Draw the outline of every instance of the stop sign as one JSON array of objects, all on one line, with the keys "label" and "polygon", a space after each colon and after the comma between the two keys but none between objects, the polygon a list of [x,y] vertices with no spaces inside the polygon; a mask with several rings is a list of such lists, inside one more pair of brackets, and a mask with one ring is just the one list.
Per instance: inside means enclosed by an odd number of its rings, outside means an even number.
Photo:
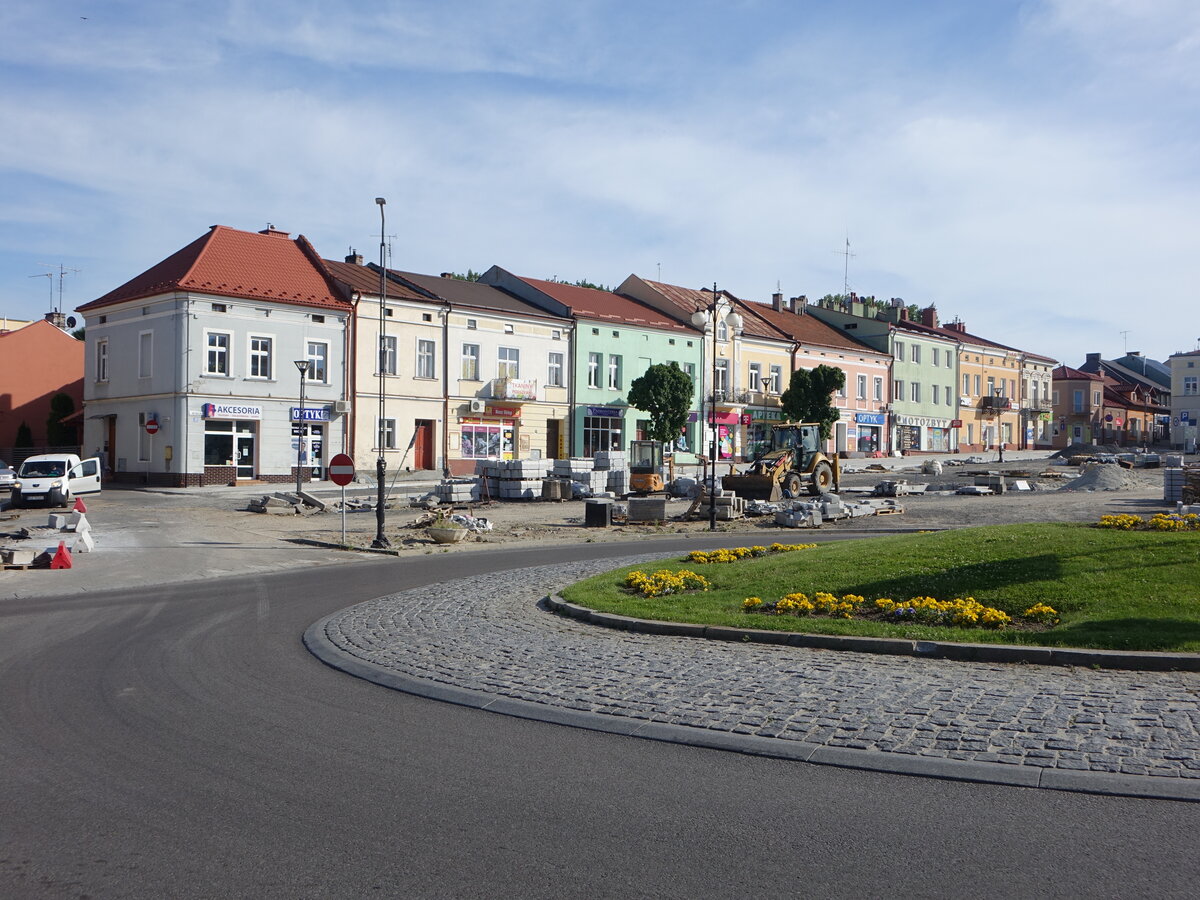
[{"label": "stop sign", "polygon": [[348,454],[338,454],[331,458],[328,468],[328,479],[340,486],[346,486],[353,480],[355,472],[353,460]]},{"label": "stop sign", "polygon": [[156,434],[159,429],[159,425],[156,419],[148,419],[144,426],[146,432],[150,435]]}]

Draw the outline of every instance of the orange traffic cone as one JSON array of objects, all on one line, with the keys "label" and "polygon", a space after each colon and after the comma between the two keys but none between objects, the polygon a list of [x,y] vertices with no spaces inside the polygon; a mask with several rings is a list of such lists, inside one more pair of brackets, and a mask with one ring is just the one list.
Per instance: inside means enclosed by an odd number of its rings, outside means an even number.
[{"label": "orange traffic cone", "polygon": [[86,513],[87,509],[82,499],[77,497],[74,504],[72,508],[74,512]]},{"label": "orange traffic cone", "polygon": [[50,569],[68,569],[72,568],[72,559],[70,551],[66,547],[65,542],[60,542],[58,548],[51,561]]}]

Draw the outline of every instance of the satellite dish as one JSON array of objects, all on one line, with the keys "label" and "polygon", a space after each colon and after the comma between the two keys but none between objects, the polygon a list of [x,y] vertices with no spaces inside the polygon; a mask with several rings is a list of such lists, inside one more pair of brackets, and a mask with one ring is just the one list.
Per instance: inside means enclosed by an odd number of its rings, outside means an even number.
[{"label": "satellite dish", "polygon": [[66,320],[66,324],[67,328],[75,328],[77,323],[77,319],[73,316],[69,316]]}]

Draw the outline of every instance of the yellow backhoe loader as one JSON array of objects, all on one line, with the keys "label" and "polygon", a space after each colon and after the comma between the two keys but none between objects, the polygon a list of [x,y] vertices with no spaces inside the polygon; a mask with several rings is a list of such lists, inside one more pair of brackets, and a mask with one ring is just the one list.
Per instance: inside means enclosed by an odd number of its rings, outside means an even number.
[{"label": "yellow backhoe loader", "polygon": [[837,489],[840,484],[840,466],[837,457],[827,457],[821,450],[820,425],[811,423],[783,423],[773,426],[769,449],[755,458],[748,468],[738,474],[727,475],[722,478],[722,486],[747,499],[775,501],[788,497],[799,497],[804,490],[814,496]]}]

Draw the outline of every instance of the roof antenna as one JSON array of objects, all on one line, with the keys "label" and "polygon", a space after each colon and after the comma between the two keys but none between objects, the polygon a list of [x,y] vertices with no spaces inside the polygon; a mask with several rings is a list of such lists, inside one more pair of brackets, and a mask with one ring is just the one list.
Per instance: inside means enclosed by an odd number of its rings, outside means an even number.
[{"label": "roof antenna", "polygon": [[833,252],[844,256],[844,282],[843,297],[849,297],[848,280],[848,267],[849,259],[856,256],[850,249],[850,244],[847,233],[845,244],[845,249]]},{"label": "roof antenna", "polygon": [[[54,303],[54,295],[53,284],[54,272],[41,273],[51,279],[51,302],[52,308],[51,312],[58,316],[62,312],[63,290],[63,283],[67,274],[79,274],[81,269],[64,267],[61,263],[56,265],[38,263],[38,265],[51,269],[57,268],[59,284],[58,287],[58,302],[56,307]],[[42,277],[42,275],[36,275],[28,277]]]},{"label": "roof antenna", "polygon": [[1127,345],[1128,345],[1127,337],[1130,332],[1129,330],[1124,330],[1120,332],[1123,337],[1123,351],[1126,356],[1128,353]]}]

